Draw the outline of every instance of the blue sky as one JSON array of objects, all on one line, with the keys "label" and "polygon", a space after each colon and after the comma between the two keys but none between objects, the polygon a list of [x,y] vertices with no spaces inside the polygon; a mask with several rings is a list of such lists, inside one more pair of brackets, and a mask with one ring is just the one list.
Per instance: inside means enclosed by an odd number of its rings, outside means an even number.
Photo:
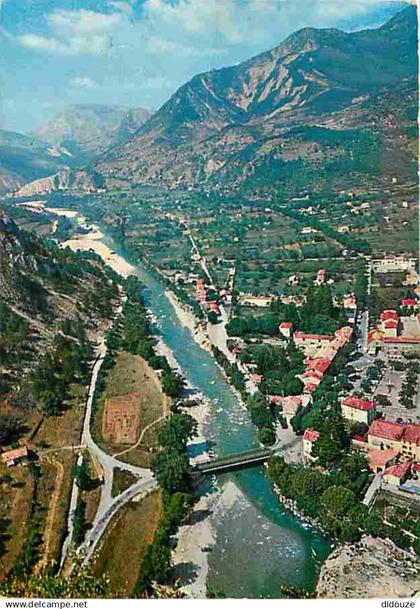
[{"label": "blue sky", "polygon": [[0,50],[2,58],[0,70],[0,128],[29,132],[50,118],[65,105],[77,103],[102,103],[136,107],[158,108],[179,86],[199,72],[239,62],[279,44],[285,36],[304,26],[335,27],[350,30],[377,26],[405,6],[405,2],[377,0],[0,0]]}]

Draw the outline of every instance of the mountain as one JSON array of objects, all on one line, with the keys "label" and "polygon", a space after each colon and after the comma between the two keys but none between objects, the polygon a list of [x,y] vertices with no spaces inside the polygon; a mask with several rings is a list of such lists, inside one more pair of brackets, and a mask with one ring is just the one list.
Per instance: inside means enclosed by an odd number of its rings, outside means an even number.
[{"label": "mountain", "polygon": [[[94,168],[104,176],[109,186],[133,182],[166,186],[236,187],[274,164],[276,176],[289,173],[290,163],[320,162],[333,156],[354,158],[353,141],[356,141],[356,157],[367,146],[379,146],[382,133],[366,130],[363,120],[355,121],[354,116],[371,116],[377,98],[393,90],[408,88],[410,97],[416,89],[417,61],[417,29],[416,8],[410,7],[400,12],[384,25],[376,29],[348,33],[335,29],[305,28],[291,35],[277,47],[238,65],[211,71],[196,76],[180,88],[126,143],[112,148],[100,157]],[[317,132],[304,127],[321,127],[338,133]],[[351,122],[353,130],[346,136],[343,132]]]},{"label": "mountain", "polygon": [[34,134],[37,138],[52,145],[63,146],[75,155],[87,161],[93,159],[100,153],[115,145],[125,142],[151,117],[151,111],[141,108],[133,109],[95,104],[88,104],[84,105],[74,105],[64,108],[54,119],[37,129]]},{"label": "mountain", "polygon": [[[40,359],[52,348],[58,336],[63,336],[64,323],[71,328],[83,327],[86,332],[92,334],[99,324],[103,324],[110,314],[111,300],[116,294],[116,288],[111,276],[101,261],[88,255],[72,253],[68,248],[63,250],[52,244],[47,244],[34,234],[21,229],[8,214],[0,210],[0,402],[20,392],[26,379],[39,363]],[[24,406],[18,401],[19,409]]]},{"label": "mountain", "polygon": [[62,169],[74,166],[76,161],[66,148],[50,145],[31,137],[10,131],[0,130],[0,194],[18,187],[28,182],[54,173]]},{"label": "mountain", "polygon": [[14,194],[18,197],[28,197],[42,195],[55,191],[80,192],[96,192],[104,187],[104,181],[102,177],[98,172],[85,169],[77,169],[73,170],[65,169],[54,174],[43,177],[25,184],[16,190]]}]

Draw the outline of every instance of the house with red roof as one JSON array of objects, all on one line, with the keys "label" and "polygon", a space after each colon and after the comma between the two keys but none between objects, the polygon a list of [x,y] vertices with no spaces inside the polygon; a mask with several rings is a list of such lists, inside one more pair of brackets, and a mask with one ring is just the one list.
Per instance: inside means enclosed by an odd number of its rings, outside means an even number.
[{"label": "house with red roof", "polygon": [[410,474],[412,464],[408,461],[392,465],[385,470],[383,474],[383,481],[387,484],[394,486],[399,486],[404,483]]},{"label": "house with red roof", "polygon": [[364,423],[368,425],[376,418],[376,408],[373,401],[364,399],[351,395],[343,399],[340,404],[343,417],[349,421],[354,421]]},{"label": "house with red roof", "polygon": [[368,465],[371,471],[375,473],[382,472],[388,467],[395,464],[399,454],[399,451],[395,449],[388,449],[384,450],[378,449],[372,449],[368,451],[367,456]]},{"label": "house with red roof", "polygon": [[308,334],[297,331],[293,334],[293,339],[296,345],[304,350],[305,354],[310,355],[313,351],[313,350],[322,346],[329,343],[334,340],[334,336],[328,335]]},{"label": "house with red roof", "polygon": [[394,310],[384,310],[380,316],[380,328],[384,333],[385,336],[389,336],[393,337],[397,336],[399,324],[399,318],[397,312]]},{"label": "house with red roof", "polygon": [[398,318],[398,313],[394,310],[385,310],[381,313],[380,318],[381,322],[383,322],[391,319],[395,321],[398,321],[399,317]]},{"label": "house with red roof", "polygon": [[398,321],[392,320],[394,319],[391,319],[384,321],[381,326],[383,331],[385,335],[385,337],[395,337],[397,336],[398,326]]},{"label": "house with red roof", "polygon": [[368,431],[368,443],[373,446],[377,446],[388,449],[393,448],[398,449],[402,449],[402,438],[405,427],[405,425],[397,422],[382,420],[374,420]]},{"label": "house with red roof", "polygon": [[382,339],[384,352],[390,361],[394,361],[401,360],[405,354],[417,353],[420,357],[420,337],[398,336],[386,336]]},{"label": "house with red roof", "polygon": [[325,280],[325,277],[326,273],[325,269],[320,269],[317,273],[316,279],[314,280],[314,284],[316,285],[320,285],[324,284]]},{"label": "house with red roof", "polygon": [[7,467],[11,467],[16,465],[24,460],[28,458],[28,448],[25,446],[24,446],[8,451],[1,453],[1,457],[2,461]]},{"label": "house with red roof", "polygon": [[408,459],[416,463],[420,463],[420,424],[407,424],[405,428],[403,435],[402,454]]},{"label": "house with red roof", "polygon": [[418,303],[417,299],[413,298],[406,298],[401,300],[400,305],[402,307],[412,308],[416,308],[418,307]]},{"label": "house with red roof", "polygon": [[215,312],[217,316],[220,316],[221,314],[220,309],[216,301],[211,301],[207,303],[211,311]]},{"label": "house with red roof", "polygon": [[405,424],[382,420],[374,420],[368,431],[368,443],[373,447],[379,447],[382,449],[396,449],[400,451],[403,458],[416,463],[420,463],[420,425],[416,424]]},{"label": "house with red roof", "polygon": [[307,367],[309,371],[315,371],[323,374],[327,371],[331,364],[332,359],[324,357],[319,357],[317,358],[308,359],[307,363]]},{"label": "house with red roof", "polygon": [[296,376],[304,383],[304,393],[312,393],[320,383],[323,377],[323,373],[315,370],[310,369],[306,371],[302,374]]},{"label": "house with red roof", "polygon": [[314,445],[318,440],[320,435],[318,431],[313,429],[309,428],[305,430],[303,437],[303,460],[307,462],[314,461],[316,457],[313,456],[312,452]]},{"label": "house with red roof", "polygon": [[286,338],[290,338],[291,337],[292,327],[292,323],[287,321],[285,321],[279,324],[279,333]]}]

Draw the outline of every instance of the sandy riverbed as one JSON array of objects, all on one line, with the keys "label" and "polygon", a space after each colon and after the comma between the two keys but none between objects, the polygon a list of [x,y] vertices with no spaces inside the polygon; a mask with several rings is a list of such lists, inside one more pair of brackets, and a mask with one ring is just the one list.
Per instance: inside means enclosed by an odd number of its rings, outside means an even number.
[{"label": "sandy riverbed", "polygon": [[205,322],[199,321],[197,319],[190,308],[185,305],[168,289],[166,289],[165,294],[175,310],[178,318],[181,324],[189,329],[196,343],[203,348],[211,352],[211,342],[207,333]]},{"label": "sandy riverbed", "polygon": [[[190,522],[179,529],[177,536],[177,545],[173,552],[172,561],[180,580],[181,588],[187,596],[194,598],[206,598],[206,583],[208,572],[208,550],[215,542],[213,522],[217,514],[229,508],[241,493],[233,482],[228,482],[219,493],[217,489],[202,496],[195,505]],[[91,224],[90,232],[64,242],[63,247],[69,246],[73,251],[94,251],[114,270],[125,278],[134,271],[134,267],[122,257],[115,253],[102,241],[103,235],[97,226]],[[189,329],[195,341],[203,348],[210,350],[211,344],[203,322],[198,322],[191,310],[180,302],[171,291],[166,290],[166,295],[174,308],[180,323]],[[211,410],[211,403],[200,394],[197,394],[198,404],[185,410],[198,422],[197,435],[191,444],[204,447],[206,443],[205,426]],[[181,374],[183,373],[171,350],[160,337],[156,336],[156,353],[166,357],[170,365]],[[73,218],[77,216],[77,221],[83,225],[86,219],[72,211],[50,209],[49,211]],[[192,462],[209,458],[209,454],[202,448]],[[187,382],[187,389],[193,389]]]},{"label": "sandy riverbed", "polygon": [[[111,250],[102,240],[104,236],[97,225],[90,224],[91,230],[87,233],[66,241],[62,243],[62,247],[68,247],[74,251],[93,251],[101,257],[103,261],[124,278],[128,276],[134,271],[134,267],[121,256]],[[80,225],[85,225],[86,219],[75,211],[53,208],[44,208],[48,211],[57,215],[63,216],[77,220]]]}]

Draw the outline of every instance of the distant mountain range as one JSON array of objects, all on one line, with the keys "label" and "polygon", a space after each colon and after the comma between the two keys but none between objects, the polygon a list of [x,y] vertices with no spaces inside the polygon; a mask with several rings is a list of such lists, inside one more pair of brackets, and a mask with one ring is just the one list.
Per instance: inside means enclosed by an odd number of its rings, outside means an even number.
[{"label": "distant mountain range", "polygon": [[95,104],[75,105],[66,107],[52,120],[35,131],[34,136],[40,140],[56,146],[62,146],[71,152],[74,156],[90,160],[113,146],[124,143],[149,119],[152,113],[148,110],[141,108],[133,109]]},{"label": "distant mountain range", "polygon": [[0,130],[0,193],[14,189],[27,182],[75,165],[75,160],[68,151],[62,148],[44,143],[32,137],[8,131]]},{"label": "distant mountain range", "polygon": [[101,105],[77,105],[67,107],[52,120],[41,127],[31,136],[0,130],[0,193],[16,189],[31,181],[42,179],[65,170],[72,170],[92,162],[107,149],[127,141],[151,115],[150,111],[141,108],[131,109]]},{"label": "distant mountain range", "polygon": [[[128,142],[105,153],[97,162],[96,169],[112,184],[128,182],[160,184],[165,186],[236,187],[244,182],[257,181],[262,173],[266,180],[289,175],[293,163],[318,165],[331,157],[349,155],[349,140],[357,139],[359,148],[372,143],[369,135],[360,133],[347,136],[341,132],[350,125],[353,130],[367,127],[366,120],[375,120],[371,110],[385,94],[402,91],[414,98],[408,103],[416,105],[417,47],[417,29],[416,8],[407,7],[378,29],[347,33],[334,29],[305,28],[291,35],[277,47],[238,65],[198,75],[181,87],[138,131]],[[324,133],[311,127],[324,127],[341,133]]]},{"label": "distant mountain range", "polygon": [[[196,188],[208,190],[237,191],[250,196],[274,196],[299,192],[306,188],[322,189],[326,184],[347,187],[347,181],[396,172],[406,176],[415,176],[417,148],[417,20],[415,7],[407,7],[380,28],[349,33],[334,29],[305,28],[291,35],[277,47],[240,64],[197,75],[177,90],[163,106],[149,118],[145,111],[131,111],[125,115],[119,111],[95,107],[78,107],[68,110],[36,133],[50,143],[91,158],[99,151],[99,158],[91,164],[86,179],[66,180],[73,185],[86,183],[89,190],[97,183],[110,188],[135,184],[149,184],[166,188]],[[33,186],[38,193],[43,187],[39,182]],[[60,178],[60,189],[65,188],[66,179]],[[50,180],[47,190],[57,184],[57,180]],[[24,194],[30,194],[32,186],[28,184]]]}]

